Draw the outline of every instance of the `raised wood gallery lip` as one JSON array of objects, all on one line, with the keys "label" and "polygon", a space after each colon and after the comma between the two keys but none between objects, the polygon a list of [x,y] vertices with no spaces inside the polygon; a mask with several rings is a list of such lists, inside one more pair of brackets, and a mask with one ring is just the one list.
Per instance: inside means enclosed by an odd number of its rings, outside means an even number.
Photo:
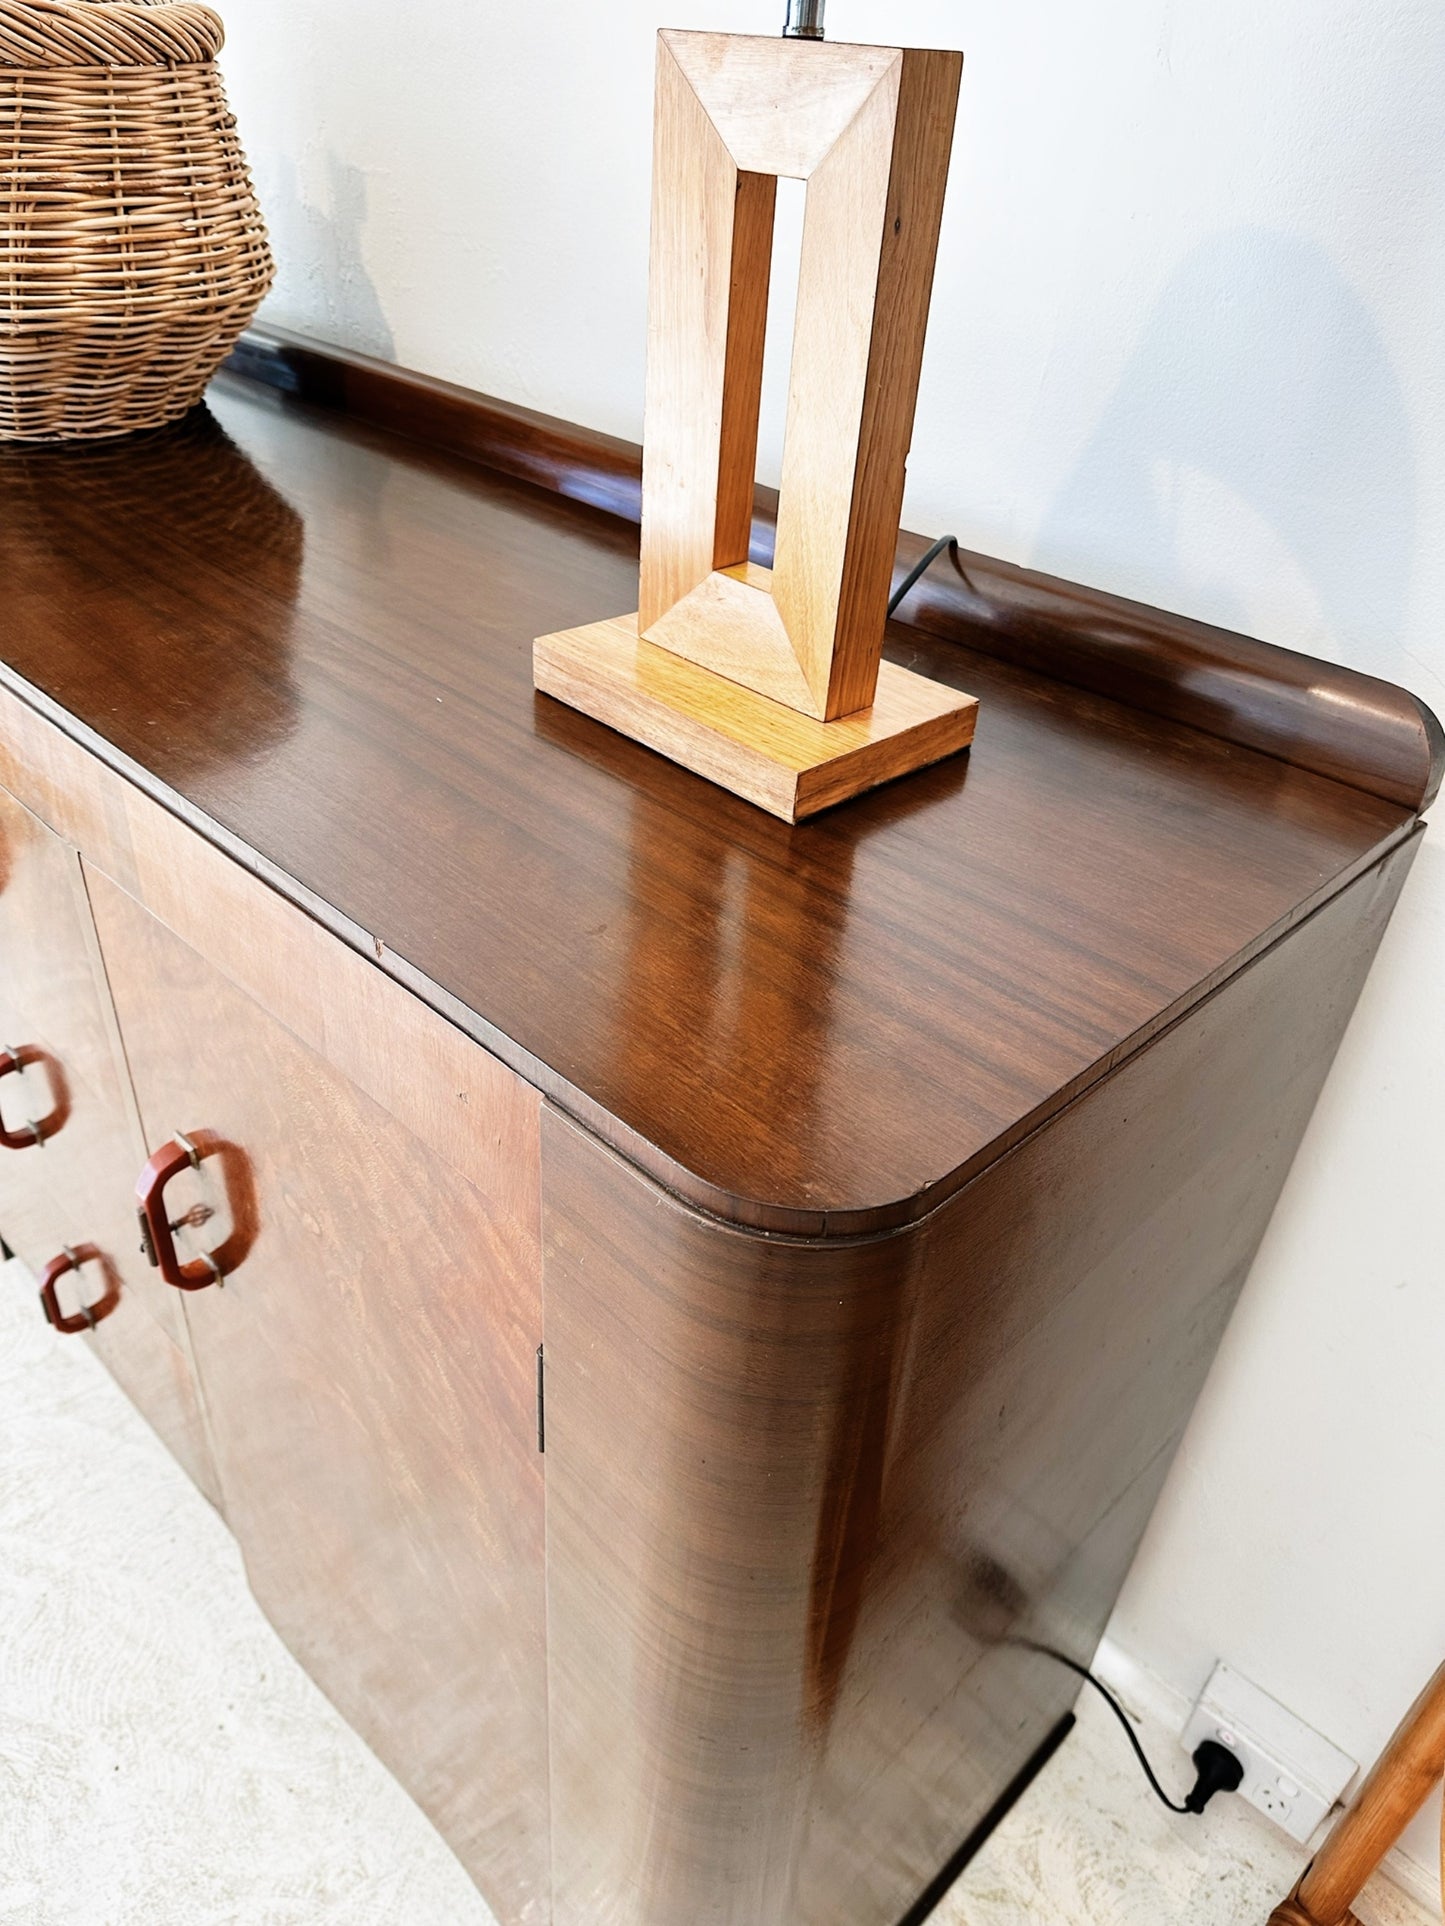
[{"label": "raised wood gallery lip", "polygon": [[[1024,666],[1345,782],[1423,813],[1445,780],[1445,728],[1420,696],[1380,678],[1117,595],[967,550],[959,551],[960,573],[943,560],[909,593],[908,624],[947,639],[966,633],[971,647],[992,646]],[[227,365],[232,375],[477,463],[636,524],[641,517],[641,449],[638,444],[287,330],[255,327],[242,339]],[[773,563],[776,491],[758,488],[751,560]],[[904,530],[898,540],[897,577],[921,557],[931,538]]]}]

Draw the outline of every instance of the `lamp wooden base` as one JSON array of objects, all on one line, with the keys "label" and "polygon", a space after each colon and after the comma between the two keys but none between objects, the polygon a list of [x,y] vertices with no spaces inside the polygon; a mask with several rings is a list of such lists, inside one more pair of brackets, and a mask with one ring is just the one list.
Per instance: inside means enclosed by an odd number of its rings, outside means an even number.
[{"label": "lamp wooden base", "polygon": [[957,752],[972,741],[978,704],[976,699],[884,660],[872,708],[824,723],[639,638],[635,614],[540,638],[534,644],[534,686],[791,823]]}]

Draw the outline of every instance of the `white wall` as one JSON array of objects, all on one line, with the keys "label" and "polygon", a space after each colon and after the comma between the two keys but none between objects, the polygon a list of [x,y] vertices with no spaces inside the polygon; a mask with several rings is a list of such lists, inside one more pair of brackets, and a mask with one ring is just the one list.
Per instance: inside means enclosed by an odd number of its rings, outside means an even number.
[{"label": "white wall", "polygon": [[[1403,680],[1445,713],[1445,20],[1439,0],[956,0],[830,0],[832,37],[957,45],[969,56],[905,517],[907,524]],[[1445,1060],[1445,844],[1424,850],[1116,1619],[1115,1637],[1190,1696],[1221,1655],[1360,1758],[1370,1758],[1445,1649],[1445,1298],[1436,1232]],[[437,1],[406,11],[380,0],[223,0],[232,36],[224,61],[283,269],[268,312],[275,320],[599,427],[640,436],[653,32],[661,24],[774,32],[783,0]],[[777,468],[778,371],[772,366],[765,471]]]}]

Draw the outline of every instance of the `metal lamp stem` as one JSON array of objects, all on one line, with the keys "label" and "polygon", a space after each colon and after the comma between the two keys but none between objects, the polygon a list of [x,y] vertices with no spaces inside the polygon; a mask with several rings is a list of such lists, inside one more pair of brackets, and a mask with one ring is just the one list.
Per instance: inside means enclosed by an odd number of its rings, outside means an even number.
[{"label": "metal lamp stem", "polygon": [[784,36],[820,40],[824,38],[824,16],[826,0],[788,0],[786,20],[783,31]]}]

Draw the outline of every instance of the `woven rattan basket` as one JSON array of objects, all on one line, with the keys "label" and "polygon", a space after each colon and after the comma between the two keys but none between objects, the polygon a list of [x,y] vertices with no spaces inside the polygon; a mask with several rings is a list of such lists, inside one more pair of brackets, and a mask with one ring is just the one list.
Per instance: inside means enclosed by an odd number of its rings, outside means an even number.
[{"label": "woven rattan basket", "polygon": [[224,39],[219,17],[193,0],[0,0],[0,439],[47,441],[118,435],[167,423],[190,409],[252,316],[274,273],[266,235],[214,58]]}]

